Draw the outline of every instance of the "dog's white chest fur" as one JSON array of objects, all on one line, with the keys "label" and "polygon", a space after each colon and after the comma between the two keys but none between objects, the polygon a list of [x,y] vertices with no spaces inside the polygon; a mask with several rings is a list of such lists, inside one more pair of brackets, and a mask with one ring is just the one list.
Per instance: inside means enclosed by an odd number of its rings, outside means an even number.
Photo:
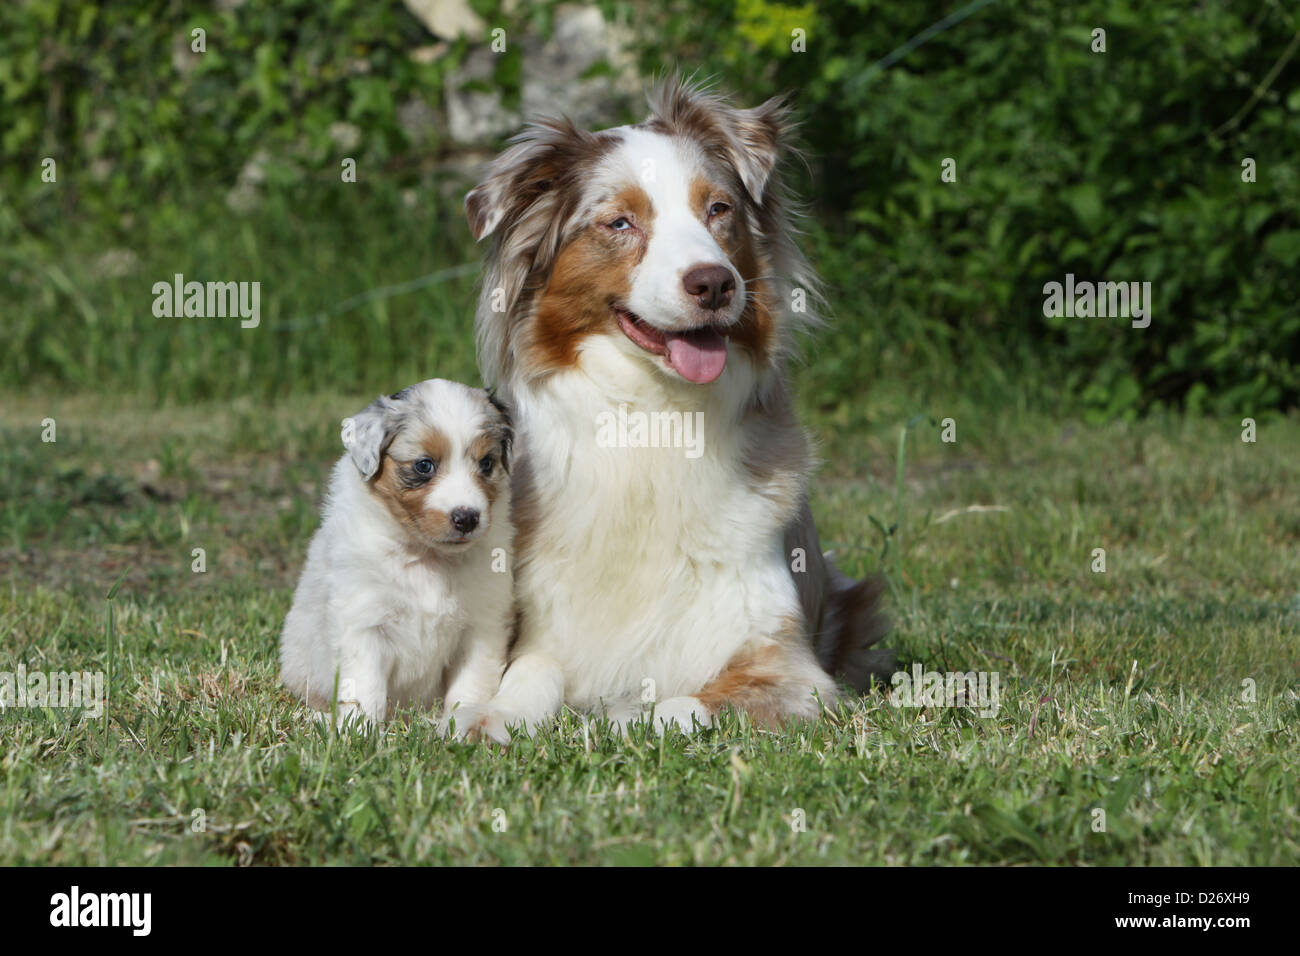
[{"label": "dog's white chest fur", "polygon": [[[579,371],[558,376],[545,386],[518,396],[518,412],[533,474],[537,508],[526,561],[519,567],[522,641],[551,655],[564,669],[568,703],[584,709],[647,691],[658,699],[694,692],[704,677],[718,672],[746,642],[774,632],[800,610],[782,549],[781,508],[749,483],[744,472],[741,431],[728,407],[736,391],[748,392],[747,370],[737,361],[733,381],[722,381],[712,390],[665,388],[618,354],[601,354],[596,368],[608,370],[621,387]],[[634,411],[701,413],[703,454],[691,459],[683,448],[602,447],[595,422],[611,408],[611,395]]]}]

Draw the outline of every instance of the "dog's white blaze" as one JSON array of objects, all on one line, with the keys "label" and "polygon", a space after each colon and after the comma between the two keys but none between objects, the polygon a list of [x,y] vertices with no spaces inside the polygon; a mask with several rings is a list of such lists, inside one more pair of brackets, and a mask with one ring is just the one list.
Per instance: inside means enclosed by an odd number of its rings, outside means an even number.
[{"label": "dog's white blaze", "polygon": [[457,444],[452,451],[449,460],[439,463],[440,474],[431,491],[426,494],[424,501],[424,511],[440,511],[449,515],[455,508],[467,508],[480,512],[480,530],[476,529],[475,536],[487,530],[490,519],[486,494],[473,476],[477,463],[467,461],[467,451],[464,445]]},{"label": "dog's white blaze", "polygon": [[686,320],[690,303],[682,283],[682,276],[692,267],[702,265],[723,265],[732,270],[737,288],[726,314],[728,321],[736,321],[745,306],[745,290],[742,278],[690,203],[690,183],[703,174],[703,164],[697,148],[687,142],[642,129],[624,128],[622,144],[615,153],[614,162],[629,171],[650,199],[655,211],[646,254],[631,276],[631,291],[625,307],[659,328],[669,330],[685,330],[697,323]]}]

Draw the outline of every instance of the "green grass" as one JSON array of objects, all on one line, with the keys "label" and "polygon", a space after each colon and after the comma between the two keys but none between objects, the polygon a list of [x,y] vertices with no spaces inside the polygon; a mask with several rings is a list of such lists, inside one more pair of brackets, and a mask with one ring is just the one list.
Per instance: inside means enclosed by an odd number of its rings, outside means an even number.
[{"label": "green grass", "polygon": [[[1002,707],[994,718],[960,708],[897,709],[880,693],[782,735],[756,731],[734,715],[701,735],[621,739],[572,719],[507,749],[444,743],[422,715],[403,715],[379,734],[337,736],[318,726],[277,684],[277,639],[335,445],[337,422],[369,395],[300,397],[268,408],[249,399],[156,407],[125,396],[10,393],[0,411],[0,670],[103,670],[114,652],[107,724],[64,710],[10,710],[0,716],[0,863],[604,863],[826,863],[1293,864],[1300,861],[1300,420],[1264,422],[1256,444],[1242,444],[1236,422],[1164,419],[1094,428],[1012,406],[1002,409],[882,383],[852,403],[806,402],[805,414],[826,458],[814,501],[826,544],[856,573],[883,567],[891,582],[892,642],[908,665],[999,673]],[[945,445],[927,421],[910,430],[899,481],[899,431],[918,412],[957,419],[957,443]],[[800,375],[810,396],[823,361],[815,349]],[[106,642],[106,593],[119,579],[110,644]],[[58,443],[40,442],[40,420],[57,419]],[[1089,570],[1095,547],[1106,548],[1107,573]],[[207,572],[191,571],[193,548],[205,548]],[[1095,809],[1105,810],[1105,832],[1094,832]]]},{"label": "green grass", "polygon": [[[221,204],[221,192],[197,191],[179,213],[171,204],[118,230],[81,223],[48,222],[40,229],[25,227],[0,204],[0,300],[7,347],[0,355],[0,379],[50,391],[94,393],[131,391],[150,401],[287,397],[304,391],[363,392],[387,388],[392,379],[416,381],[432,366],[457,379],[474,375],[472,320],[477,274],[455,271],[432,283],[402,292],[404,284],[478,259],[457,205],[421,196],[409,206],[394,189],[333,184],[291,196],[273,193],[257,211],[237,218]],[[175,318],[154,316],[154,283],[172,283],[176,273],[188,281],[260,282],[260,325],[245,330],[238,317]]]}]

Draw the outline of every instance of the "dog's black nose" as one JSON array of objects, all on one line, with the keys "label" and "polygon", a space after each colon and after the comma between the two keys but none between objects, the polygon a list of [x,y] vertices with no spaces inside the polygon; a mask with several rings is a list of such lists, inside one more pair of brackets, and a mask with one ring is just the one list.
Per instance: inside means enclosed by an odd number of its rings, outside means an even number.
[{"label": "dog's black nose", "polygon": [[736,286],[735,277],[731,269],[721,265],[697,265],[688,270],[682,277],[683,287],[688,295],[694,297],[702,308],[713,310],[722,308],[729,304]]},{"label": "dog's black nose", "polygon": [[476,528],[479,522],[480,514],[478,510],[464,507],[459,507],[452,510],[450,517],[451,522],[458,532],[462,534],[468,534]]}]

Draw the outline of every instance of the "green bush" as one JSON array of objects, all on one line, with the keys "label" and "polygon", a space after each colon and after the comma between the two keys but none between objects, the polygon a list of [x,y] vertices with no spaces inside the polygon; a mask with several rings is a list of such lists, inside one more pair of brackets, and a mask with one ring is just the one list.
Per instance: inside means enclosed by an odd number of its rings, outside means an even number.
[{"label": "green bush", "polygon": [[[1245,416],[1300,403],[1300,174],[1294,165],[1300,137],[1300,14],[1274,0],[1250,8],[1193,0],[1154,5],[1128,0],[873,4],[861,0],[780,4],[761,0],[603,1],[607,16],[630,24],[648,74],[674,68],[712,77],[750,102],[780,90],[793,92],[812,162],[803,186],[813,203],[813,250],[829,282],[836,322],[817,346],[813,401],[845,404],[879,375],[909,375],[937,392],[961,384],[994,397],[1034,389],[1097,417],[1131,416],[1158,405]],[[19,268],[0,269],[0,298],[12,350],[0,367],[10,380],[92,383],[120,373],[126,359],[94,365],[77,315],[96,294],[71,254],[85,246],[133,245],[149,263],[226,211],[222,201],[252,156],[262,154],[267,203],[256,221],[223,223],[196,246],[241,262],[258,243],[281,244],[276,268],[292,269],[292,247],[310,235],[337,242],[336,222],[383,222],[383,246],[410,252],[391,274],[293,277],[275,308],[287,316],[472,255],[454,207],[403,220],[402,190],[423,186],[421,204],[439,205],[430,174],[449,147],[437,134],[416,143],[403,132],[397,109],[413,99],[440,110],[444,83],[467,49],[463,40],[421,61],[409,54],[432,39],[397,0],[291,0],[226,7],[132,0],[89,6],[65,0],[22,0],[0,7],[0,74],[5,122],[0,128],[0,240]],[[1043,287],[1072,273],[1078,280],[1151,282],[1154,298],[1150,328],[1134,330],[1124,318],[1046,318]],[[367,174],[362,189],[337,195],[339,150],[330,129],[340,121],[361,131],[353,154]],[[555,2],[522,5],[504,20],[497,0],[475,0],[480,12],[517,30],[547,31]],[[503,60],[494,82],[517,102],[518,52]],[[886,55],[938,24],[935,34],[888,65]],[[170,392],[216,394],[219,379],[192,387],[177,377]],[[39,179],[45,156],[59,163],[58,187]],[[418,229],[430,217],[439,224],[438,242],[426,244]],[[195,27],[206,29],[207,53],[188,53]],[[956,182],[941,181],[941,163],[954,159]],[[1096,27],[1106,29],[1106,52],[1091,49]],[[1242,182],[1245,158],[1256,161],[1256,182]],[[287,222],[268,233],[262,224],[282,210]]]},{"label": "green bush", "polygon": [[[0,312],[5,346],[0,355],[0,378],[6,385],[140,392],[169,399],[280,395],[300,389],[379,390],[438,366],[459,377],[471,377],[473,275],[336,312],[350,298],[468,258],[469,238],[456,205],[421,190],[449,149],[438,127],[412,140],[399,122],[399,107],[414,100],[440,111],[445,79],[465,53],[465,41],[447,44],[434,58],[410,56],[435,41],[400,2],[294,0],[226,5],[131,0],[92,6],[66,0],[21,0],[0,6],[0,78],[5,122],[0,127]],[[192,279],[235,278],[262,282],[262,328],[248,333],[235,322],[207,319],[184,322],[152,316],[150,287],[178,272]],[[236,215],[225,200],[254,156],[260,177],[255,204]],[[99,263],[105,252],[129,257],[130,267],[116,274]],[[330,133],[334,123],[351,124],[355,143],[344,149]],[[359,179],[341,186],[340,157],[356,159]],[[42,160],[57,162],[57,182],[42,181]],[[203,29],[205,52],[193,52],[194,29]]]},{"label": "green bush", "polygon": [[[284,0],[274,3],[248,3],[234,9],[156,2],[84,4],[62,0],[27,0],[7,9],[0,41],[0,72],[9,120],[2,134],[6,184],[21,197],[30,198],[41,158],[52,157],[59,163],[61,187],[42,190],[65,213],[109,215],[144,209],[146,198],[185,187],[229,189],[246,160],[259,149],[271,156],[266,175],[290,184],[302,173],[338,164],[328,130],[334,122],[349,121],[364,130],[354,158],[372,168],[381,168],[411,148],[396,121],[396,107],[407,98],[438,94],[443,74],[457,59],[455,53],[425,65],[412,60],[407,52],[430,38],[400,4],[367,3],[362,0]],[[195,29],[204,30],[205,53],[191,51]]]}]

